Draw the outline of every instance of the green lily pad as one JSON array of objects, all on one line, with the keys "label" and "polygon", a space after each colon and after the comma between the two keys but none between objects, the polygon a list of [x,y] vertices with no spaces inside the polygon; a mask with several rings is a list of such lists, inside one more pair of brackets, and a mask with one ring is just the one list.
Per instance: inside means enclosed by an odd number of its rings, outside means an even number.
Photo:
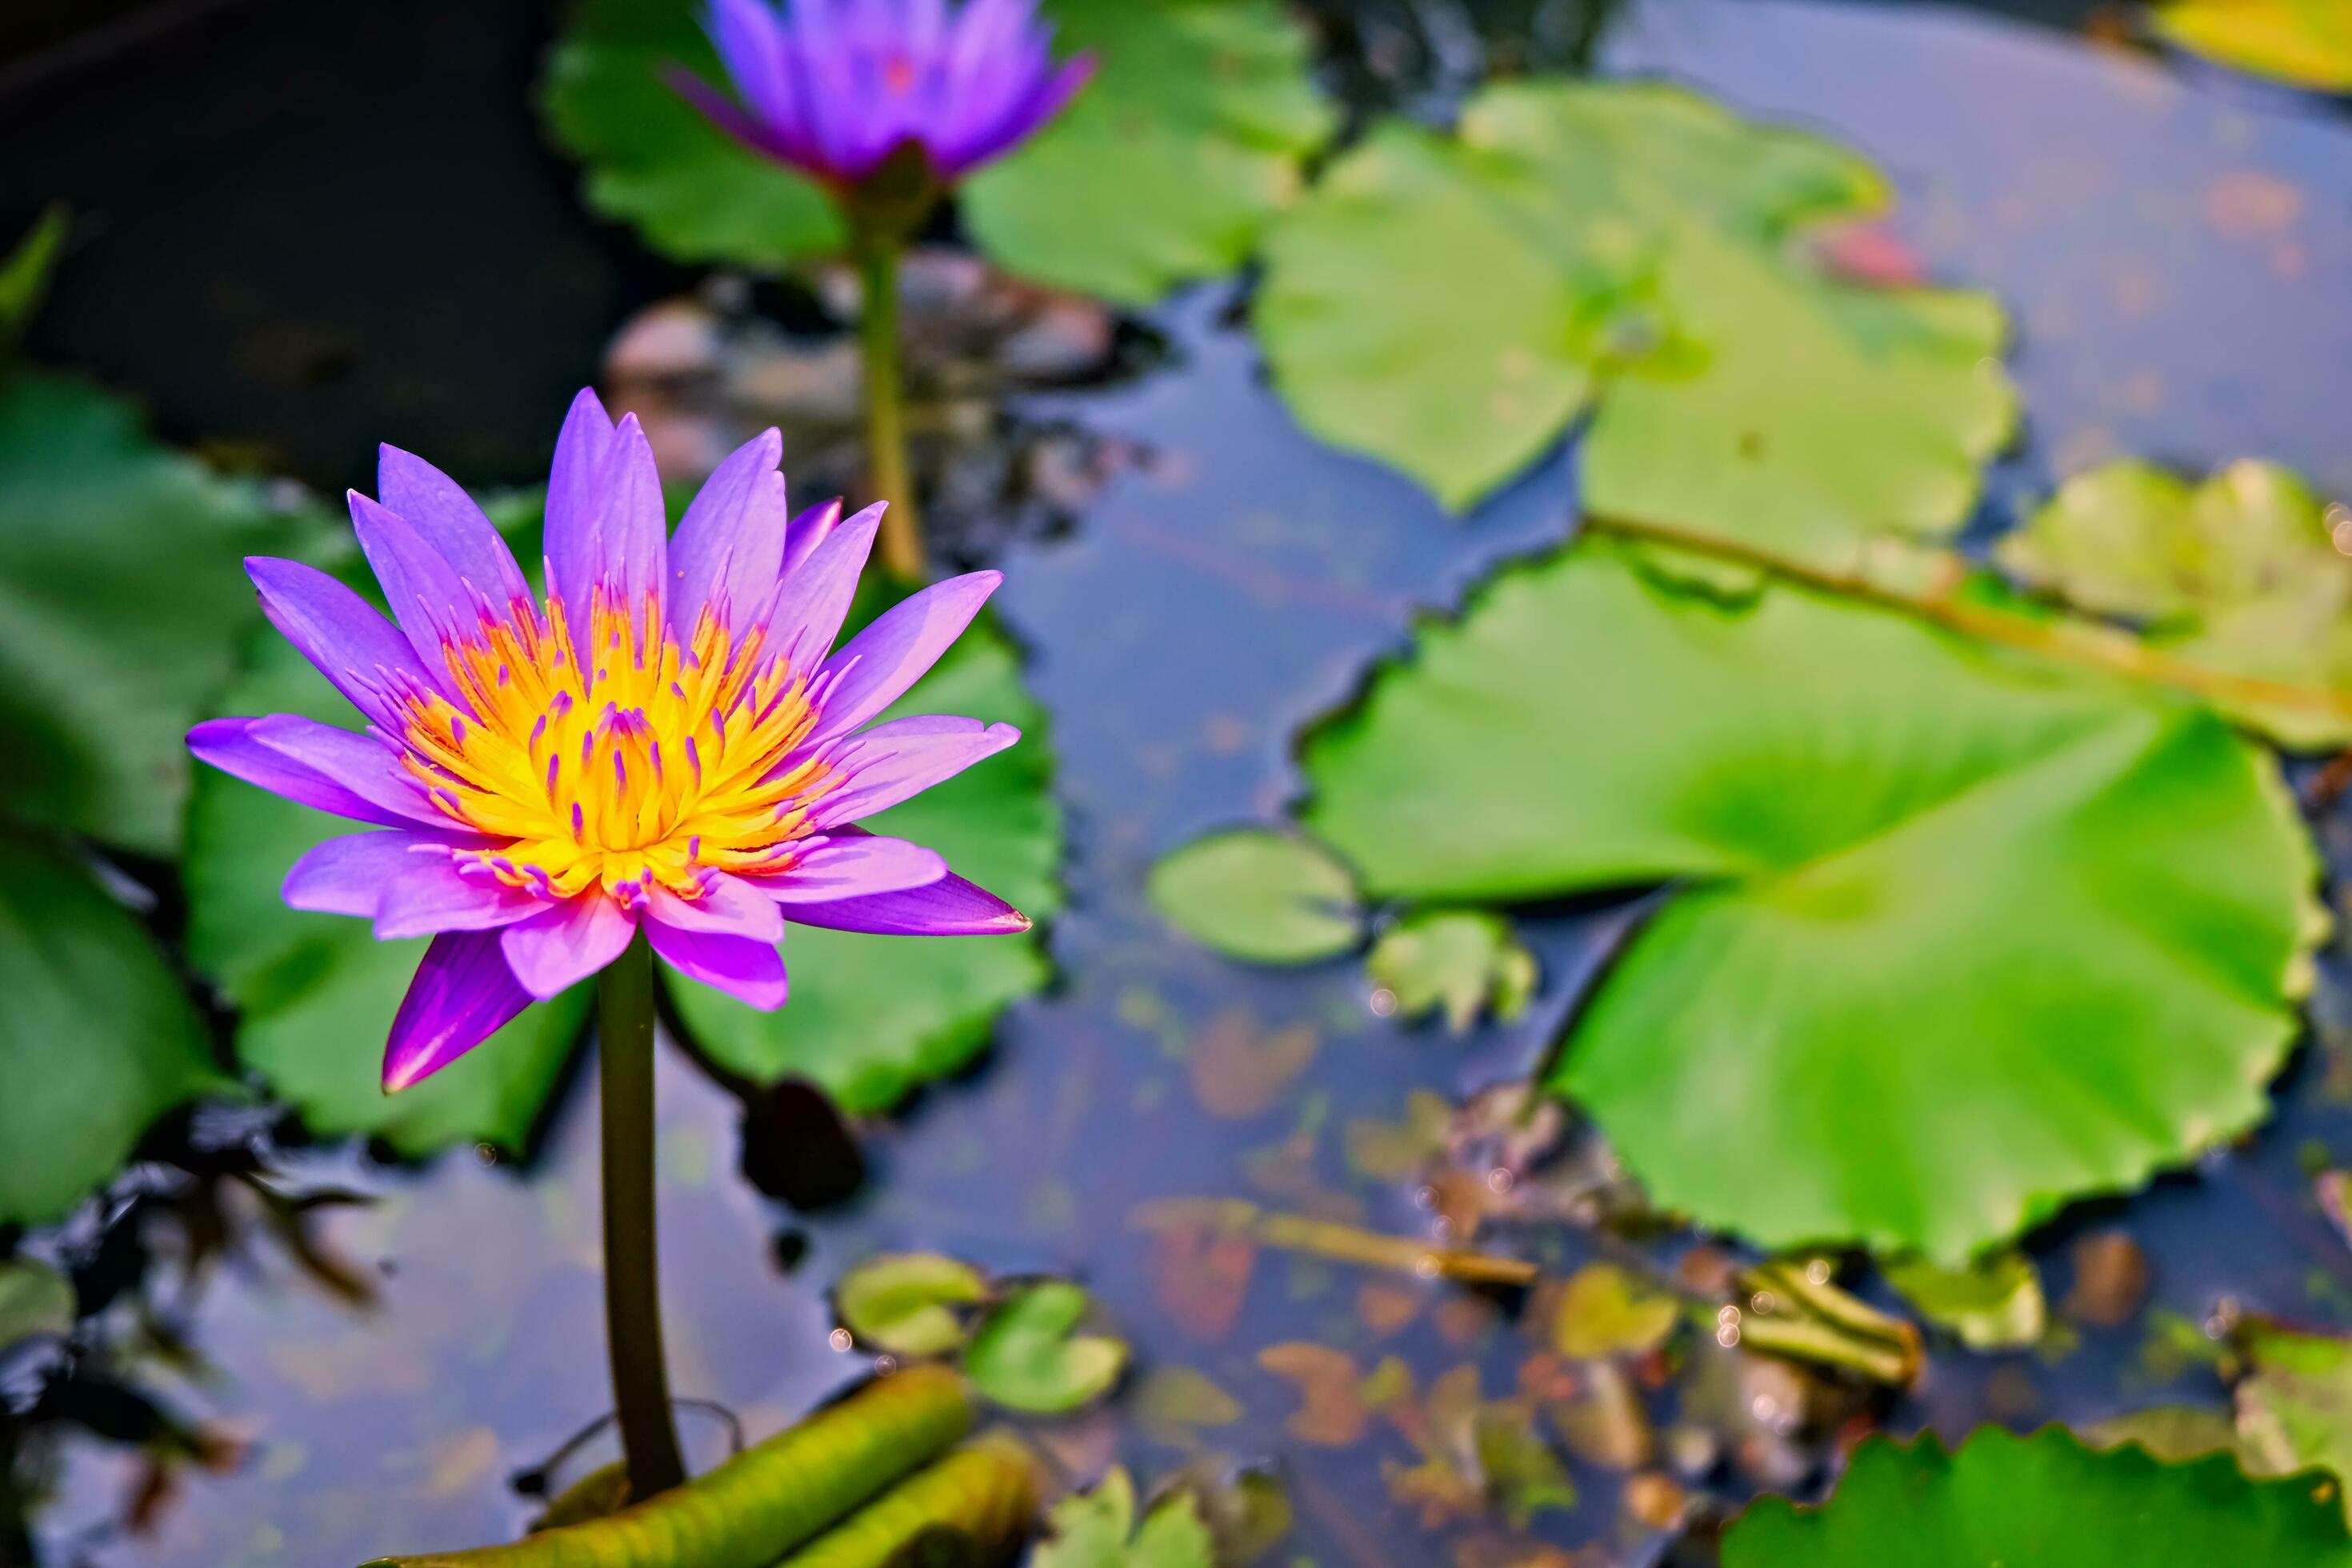
[{"label": "green lily pad", "polygon": [[1949,1454],[1932,1435],[1906,1447],[1876,1436],[1863,1443],[1830,1500],[1815,1509],[1769,1497],[1751,1507],[1725,1534],[1723,1568],[1971,1568],[2063,1564],[2068,1568],[2209,1568],[2221,1563],[2290,1563],[2315,1568],[2352,1562],[2352,1550],[2332,1485],[2309,1478],[2252,1481],[2225,1455],[2167,1465],[2133,1446],[2096,1451],[2058,1427],[2026,1436],[1985,1427]]},{"label": "green lily pad", "polygon": [[0,1262],[0,1352],[30,1337],[66,1335],[76,1321],[77,1294],[70,1281],[48,1265],[35,1259],[19,1258]]},{"label": "green lily pad", "polygon": [[1159,1501],[1137,1528],[1134,1484],[1125,1467],[1115,1467],[1093,1491],[1066,1498],[1050,1511],[1053,1537],[1038,1544],[1032,1558],[1034,1568],[1212,1568],[1217,1561],[1213,1540],[1192,1495],[1180,1489]]},{"label": "green lily pad", "polygon": [[1487,910],[1425,910],[1412,911],[1382,933],[1367,958],[1367,971],[1373,983],[1393,995],[1397,1016],[1412,1019],[1442,1007],[1448,1027],[1457,1034],[1466,1032],[1484,1010],[1507,1022],[1521,1015],[1534,994],[1538,971],[1533,955],[1517,941],[1507,920]]},{"label": "green lily pad", "polygon": [[1889,201],[1883,177],[1853,153],[1807,134],[1747,122],[1697,96],[1654,84],[1512,83],[1487,88],[1470,101],[1453,137],[1391,121],[1374,129],[1266,238],[1267,279],[1253,312],[1277,384],[1304,425],[1327,439],[1403,468],[1450,508],[1465,509],[1525,468],[1589,412],[1579,467],[1586,506],[1740,538],[1801,557],[1843,561],[1879,531],[1939,537],[1964,522],[1979,491],[1980,465],[2011,437],[2017,399],[1998,362],[2005,327],[1989,295],[1846,281],[1807,244],[1828,226],[1875,217]]},{"label": "green lily pad", "polygon": [[2198,485],[2147,463],[2120,461],[2077,476],[1995,550],[1999,563],[2024,582],[2085,611],[2147,623],[2143,638],[2150,647],[2182,662],[2235,676],[2345,694],[2332,711],[2250,697],[2225,704],[2234,718],[2291,747],[2312,749],[2352,746],[2352,562],[2337,545],[2338,531],[2352,544],[2352,512],[2327,506],[2296,474],[2278,465],[2250,460],[2231,464]]},{"label": "green lily pad", "polygon": [[[2267,1320],[2250,1319],[2241,1324],[2236,1342],[2250,1363],[2250,1372],[2235,1387],[2238,1450],[2250,1473],[2282,1476],[2315,1467],[2326,1469],[2342,1481],[2352,1481],[2352,1338],[2299,1331]],[[2347,1513],[2352,1513],[2352,1497],[2346,1498]]]},{"label": "green lily pad", "polygon": [[633,226],[650,247],[677,262],[730,264],[766,270],[842,248],[846,234],[829,197],[811,180],[751,153],[711,126],[661,78],[665,67],[681,64],[716,84],[726,79],[692,0],[582,0],[550,53],[540,103],[555,141],[588,167],[583,197],[593,211]]},{"label": "green lily pad", "polygon": [[1962,1268],[1946,1268],[1923,1258],[1890,1259],[1885,1266],[1889,1283],[1928,1321],[1953,1332],[1970,1350],[1990,1351],[2024,1347],[2040,1341],[2047,1326],[2046,1300],[2038,1269],[2025,1254],[2012,1249],[1995,1253]]},{"label": "green lily pad", "polygon": [[1587,1265],[1570,1279],[1560,1297],[1551,1332],[1551,1344],[1563,1355],[1580,1360],[1643,1352],[1663,1344],[1682,1317],[1680,1304],[1672,1293],[1651,1287],[1617,1265],[1603,1262]]},{"label": "green lily pad", "polygon": [[57,1219],[117,1168],[158,1115],[205,1093],[235,1089],[214,1063],[207,1030],[152,939],[132,914],[103,891],[85,868],[48,845],[12,833],[0,833],[0,1226]]},{"label": "green lily pad", "polygon": [[895,1354],[920,1358],[945,1355],[962,1345],[966,1331],[954,1308],[983,1301],[989,1289],[984,1277],[969,1264],[937,1254],[887,1254],[865,1260],[845,1274],[835,1289],[835,1309],[842,1323],[860,1339]]},{"label": "green lily pad", "polygon": [[2158,34],[2184,48],[2242,70],[2325,93],[2352,93],[2352,12],[2338,0],[2164,0],[2150,15]]},{"label": "green lily pad", "polygon": [[1298,836],[1255,828],[1211,834],[1175,851],[1154,865],[1149,879],[1148,894],[1160,912],[1195,940],[1232,957],[1269,963],[1307,963],[1348,951],[1360,940],[1361,923],[1353,878],[1349,869],[1318,847]]},{"label": "green lily pad", "polygon": [[226,479],[150,440],[131,404],[77,380],[25,370],[0,383],[0,812],[143,853],[166,856],[177,850],[191,768],[183,736],[232,671],[238,636],[253,617],[253,593],[238,563],[247,553],[287,553],[299,535],[298,521],[270,504],[258,485]]},{"label": "green lily pad", "polygon": [[2175,1405],[2151,1406],[2126,1413],[2099,1423],[2081,1434],[2093,1447],[2107,1447],[2136,1443],[2158,1459],[2172,1462],[2218,1453],[2237,1453],[2237,1433],[2229,1413],[2208,1407]]},{"label": "green lily pad", "polygon": [[[793,992],[784,1008],[766,1014],[664,970],[679,1014],[698,1045],[723,1067],[763,1083],[795,1075],[814,1080],[852,1113],[887,1110],[917,1086],[959,1070],[983,1048],[1003,1009],[1042,988],[1051,973],[1041,934],[938,938],[873,935],[793,926],[783,945]],[[984,618],[884,718],[921,713],[957,714],[1016,724],[1024,738],[1010,750],[864,824],[877,832],[906,837],[944,854],[954,868],[1042,922],[1060,908],[1064,819],[1050,790],[1055,763],[1044,713],[1021,683],[1016,657],[1003,632]]]},{"label": "green lily pad", "polygon": [[1024,149],[973,175],[961,196],[965,222],[982,248],[1002,266],[1039,280],[1138,306],[1150,304],[1178,282],[1229,273],[1245,260],[1263,226],[1300,193],[1302,162],[1331,135],[1339,117],[1312,82],[1307,37],[1276,0],[1045,0],[1059,50],[1094,53],[1098,75],[1061,116]]},{"label": "green lily pad", "polygon": [[1091,1304],[1085,1289],[1063,1281],[1045,1281],[1024,1289],[998,1306],[973,1334],[964,1359],[967,1373],[982,1395],[998,1405],[1023,1413],[1050,1415],[1074,1411],[1110,1392],[1127,1364],[1129,1350],[1124,1342],[1105,1336],[1073,1334]]},{"label": "green lily pad", "polygon": [[1498,576],[1458,623],[1424,627],[1412,660],[1381,671],[1362,704],[1307,738],[1305,826],[1350,861],[1371,896],[1492,903],[1674,882],[1680,889],[1633,934],[1579,1018],[1549,1085],[1583,1103],[1660,1203],[1777,1249],[1845,1239],[1957,1264],[2079,1195],[2122,1190],[2262,1119],[2267,1081],[2285,1058],[2318,931],[2315,857],[2272,761],[2205,708],[1969,643],[1898,615],[1783,584],[1733,603],[1668,582],[1639,550],[1598,539]]}]

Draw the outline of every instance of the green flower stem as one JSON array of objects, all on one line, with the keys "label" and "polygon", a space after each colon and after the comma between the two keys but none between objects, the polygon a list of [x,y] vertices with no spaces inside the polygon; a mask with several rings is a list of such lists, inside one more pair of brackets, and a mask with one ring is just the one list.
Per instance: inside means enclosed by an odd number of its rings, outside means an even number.
[{"label": "green flower stem", "polygon": [[653,973],[651,950],[642,931],[598,979],[604,1274],[609,1352],[619,1426],[632,1497],[641,1502],[678,1485],[685,1478],[668,1392],[660,1316],[654,1174],[655,1121]]},{"label": "green flower stem", "polygon": [[861,235],[856,247],[862,288],[860,334],[863,355],[863,390],[870,478],[874,498],[889,503],[879,533],[880,558],[887,573],[905,583],[920,582],[928,575],[919,508],[907,449],[898,322],[898,264],[903,246],[897,238],[870,233]]}]

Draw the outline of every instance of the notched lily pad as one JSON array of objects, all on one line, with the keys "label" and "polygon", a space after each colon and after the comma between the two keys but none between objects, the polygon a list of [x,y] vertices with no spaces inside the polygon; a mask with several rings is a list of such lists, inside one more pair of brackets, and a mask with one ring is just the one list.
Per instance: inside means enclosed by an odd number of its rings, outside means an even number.
[{"label": "notched lily pad", "polygon": [[1229,956],[1267,963],[1300,963],[1346,952],[1360,940],[1361,921],[1353,879],[1347,867],[1316,844],[1299,836],[1260,829],[1235,829],[1199,838],[1163,858],[1151,870],[1148,889],[1154,906],[1189,936]]},{"label": "notched lily pad", "polygon": [[1488,910],[1430,910],[1411,911],[1381,934],[1365,962],[1369,978],[1392,999],[1396,1016],[1411,1020],[1441,1008],[1448,1026],[1455,1035],[1466,1032],[1484,1011],[1506,1022],[1520,1016],[1534,994],[1538,974],[1535,958],[1517,940],[1507,920]]},{"label": "notched lily pad", "polygon": [[1115,1467],[1093,1491],[1066,1498],[1050,1511],[1053,1536],[1037,1546],[1032,1558],[1035,1568],[1213,1568],[1217,1560],[1212,1537],[1193,1498],[1184,1490],[1173,1491],[1154,1505],[1137,1526],[1135,1486],[1125,1467]]},{"label": "notched lily pad", "polygon": [[[2234,1390],[2238,1450],[2250,1473],[2284,1476],[2316,1466],[2344,1482],[2352,1481],[2352,1339],[2299,1330],[2269,1320],[2250,1319],[2241,1323],[2235,1341],[2250,1367]],[[2352,1495],[2345,1495],[2347,1516],[2352,1516]]]},{"label": "notched lily pad", "polygon": [[1954,1333],[1969,1350],[1992,1351],[2029,1346],[2041,1339],[2048,1324],[2047,1305],[2038,1268],[2025,1254],[2011,1248],[1958,1268],[1945,1268],[1919,1258],[1891,1259],[1884,1266],[1890,1284],[1928,1321]]},{"label": "notched lily pad", "polygon": [[861,1340],[895,1354],[919,1358],[947,1355],[963,1344],[965,1325],[956,1309],[982,1302],[988,1294],[988,1283],[978,1268],[938,1253],[884,1254],[863,1261],[845,1274],[835,1289],[835,1307],[841,1322]]},{"label": "notched lily pad", "polygon": [[1663,1344],[1681,1317],[1680,1304],[1673,1293],[1649,1286],[1618,1265],[1594,1262],[1570,1278],[1560,1294],[1552,1324],[1551,1342],[1559,1353],[1578,1360],[1641,1352]]},{"label": "notched lily pad", "polygon": [[2203,707],[1971,644],[1900,616],[1782,584],[1731,605],[1642,569],[1645,552],[1595,539],[1497,577],[1457,623],[1425,626],[1411,660],[1380,671],[1362,703],[1307,737],[1305,826],[1353,865],[1369,897],[1491,904],[1672,883],[1678,889],[1631,938],[1577,1019],[1549,1085],[1583,1105],[1661,1205],[1778,1248],[1848,1239],[1958,1264],[2081,1194],[2119,1191],[2257,1121],[2298,1025],[2294,1005],[2318,931],[2315,856],[2272,761]]},{"label": "notched lily pad", "polygon": [[[1454,510],[1465,509],[1522,469],[1589,411],[1579,470],[1586,506],[1742,538],[1805,558],[1843,560],[1881,531],[1940,537],[1964,523],[1979,489],[1980,466],[2011,434],[2017,399],[1998,362],[2005,331],[2000,305],[1986,294],[1851,281],[1807,237],[1880,213],[1889,201],[1885,180],[1855,154],[1809,134],[1747,122],[1696,95],[1651,84],[1529,82],[1491,86],[1472,99],[1453,138],[1391,121],[1376,127],[1267,237],[1268,273],[1254,314],[1278,386],[1304,425],[1328,439],[1404,468]],[[1476,279],[1475,288],[1432,288],[1430,279]]]},{"label": "notched lily pad", "polygon": [[1996,561],[2025,583],[2091,613],[2144,623],[2143,641],[2152,649],[2202,669],[2337,696],[2332,707],[2265,699],[2259,690],[2220,693],[2217,700],[2233,718],[2292,748],[2311,749],[2352,746],[2352,509],[2328,504],[2291,470],[2275,464],[2244,459],[2196,484],[2146,462],[2122,461],[2077,475],[1996,549]]},{"label": "notched lily pad", "polygon": [[1129,1359],[1129,1346],[1118,1338],[1074,1333],[1091,1308],[1090,1298],[1081,1287],[1061,1281],[1044,1281],[1021,1289],[994,1310],[972,1335],[964,1363],[972,1382],[987,1399],[1008,1409],[1036,1415],[1057,1415],[1076,1410],[1108,1394],[1120,1377]]}]

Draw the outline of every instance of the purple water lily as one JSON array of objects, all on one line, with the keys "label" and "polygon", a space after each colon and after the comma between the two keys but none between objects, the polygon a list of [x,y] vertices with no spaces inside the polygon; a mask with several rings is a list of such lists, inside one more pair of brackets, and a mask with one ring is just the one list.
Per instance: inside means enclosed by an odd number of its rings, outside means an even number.
[{"label": "purple water lily", "polygon": [[903,146],[919,150],[934,180],[947,184],[1015,146],[1057,114],[1093,73],[1093,59],[1083,56],[1055,67],[1050,49],[1051,28],[1037,18],[1035,0],[969,0],[951,8],[948,0],[791,0],[787,10],[761,0],[711,0],[706,23],[736,94],[733,99],[683,68],[673,73],[673,84],[714,123],[756,151],[838,188],[854,188],[876,174]]},{"label": "purple water lily", "polygon": [[574,401],[557,445],[546,505],[546,602],[536,602],[503,539],[457,483],[415,456],[384,447],[377,499],[350,495],[359,542],[394,611],[389,622],[335,578],[295,562],[255,557],[247,565],[269,619],[369,721],[363,733],[291,715],[211,720],[190,731],[190,749],[210,765],[302,804],[373,826],[303,855],[283,886],[294,908],[373,919],[379,938],[434,937],[392,1027],[383,1073],[387,1090],[412,1085],[456,1059],[537,999],[551,997],[614,962],[641,931],[667,963],[762,1009],[784,1003],[788,978],[777,947],[787,921],[856,931],[940,935],[1019,932],[1030,922],[1009,904],[955,875],[931,849],[853,826],[1013,743],[1013,727],[950,716],[874,721],[951,646],[1001,579],[993,571],[968,574],[915,593],[834,651],[884,509],[879,503],[844,521],[838,502],[788,519],[778,432],[764,432],[719,466],[669,538],[652,452],[633,415],[615,425],[585,390]]}]

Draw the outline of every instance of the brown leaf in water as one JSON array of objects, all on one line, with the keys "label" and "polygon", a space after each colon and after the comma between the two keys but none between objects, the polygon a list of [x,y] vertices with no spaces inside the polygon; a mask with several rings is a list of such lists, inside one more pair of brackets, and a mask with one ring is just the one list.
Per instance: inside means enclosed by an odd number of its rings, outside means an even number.
[{"label": "brown leaf in water", "polygon": [[1229,1010],[1211,1021],[1194,1042],[1190,1060],[1191,1079],[1196,1100],[1210,1115],[1230,1120],[1248,1119],[1268,1110],[1313,1060],[1318,1042],[1314,1029],[1306,1024],[1264,1033],[1245,1013]]},{"label": "brown leaf in water", "polygon": [[2129,1235],[2117,1229],[2084,1235],[2075,1242],[2071,1254],[2074,1270],[2074,1283],[2062,1304],[2062,1310],[2075,1321],[2097,1327],[2116,1327],[2129,1319],[2141,1306],[2149,1287],[2149,1270],[2144,1251]]},{"label": "brown leaf in water", "polygon": [[1358,1316],[1374,1339],[1383,1338],[1401,1330],[1419,1314],[1425,1299],[1425,1292],[1369,1279],[1359,1285],[1356,1300]]},{"label": "brown leaf in water", "polygon": [[1296,1384],[1303,1404],[1286,1422],[1286,1430],[1303,1442],[1324,1447],[1348,1447],[1362,1436],[1370,1415],[1362,1398],[1363,1377],[1353,1357],[1333,1348],[1307,1342],[1289,1342],[1267,1347],[1258,1354],[1259,1365]]},{"label": "brown leaf in water", "polygon": [[1180,1328],[1195,1339],[1211,1342],[1230,1333],[1243,1308],[1255,1267],[1258,1247],[1246,1237],[1223,1233],[1204,1224],[1155,1228],[1152,1237],[1150,1265],[1156,1300]]}]

